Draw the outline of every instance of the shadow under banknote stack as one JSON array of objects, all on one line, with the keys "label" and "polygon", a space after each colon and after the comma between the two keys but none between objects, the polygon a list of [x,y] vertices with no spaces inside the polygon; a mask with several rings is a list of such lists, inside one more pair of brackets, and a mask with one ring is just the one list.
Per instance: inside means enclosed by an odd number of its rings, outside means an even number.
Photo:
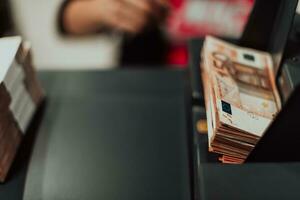
[{"label": "shadow under banknote stack", "polygon": [[243,163],[255,146],[273,120],[275,116],[279,111],[281,106],[278,92],[276,88],[274,72],[272,59],[270,54],[252,49],[239,47],[215,38],[208,36],[205,40],[202,52],[201,67],[208,127],[208,132],[209,150],[213,152],[221,154],[220,160],[224,163]]},{"label": "shadow under banknote stack", "polygon": [[37,79],[34,68],[33,69],[32,58],[30,48],[30,44],[26,42],[23,42],[21,37],[0,38],[0,81],[1,79],[0,88],[0,182],[4,181],[15,156],[23,136],[37,108],[41,103],[44,98],[44,93]]}]

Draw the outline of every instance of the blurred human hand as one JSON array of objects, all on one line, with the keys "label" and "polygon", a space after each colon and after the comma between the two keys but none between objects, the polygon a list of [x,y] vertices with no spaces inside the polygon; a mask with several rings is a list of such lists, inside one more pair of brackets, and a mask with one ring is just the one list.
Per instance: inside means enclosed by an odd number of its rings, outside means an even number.
[{"label": "blurred human hand", "polygon": [[89,34],[94,33],[105,27],[106,28],[132,33],[137,33],[139,32],[150,23],[160,21],[165,17],[169,0],[69,0],[71,1],[64,10],[63,15],[63,24],[64,28],[68,33],[75,34]]},{"label": "blurred human hand", "polygon": [[91,0],[91,12],[95,13],[95,18],[99,23],[99,25],[108,27],[114,29],[131,33],[137,33],[141,31],[148,24],[151,19],[160,20],[163,16],[164,13],[162,13],[168,5],[168,0]]}]

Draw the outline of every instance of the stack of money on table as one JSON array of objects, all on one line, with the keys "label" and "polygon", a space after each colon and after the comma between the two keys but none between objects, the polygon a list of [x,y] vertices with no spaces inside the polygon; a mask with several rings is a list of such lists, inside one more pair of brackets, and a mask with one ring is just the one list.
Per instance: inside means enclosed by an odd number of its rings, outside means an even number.
[{"label": "stack of money on table", "polygon": [[204,88],[205,102],[208,127],[209,152],[210,151],[220,154],[220,161],[227,163],[238,164],[243,163],[251,151],[255,146],[273,120],[280,108],[280,99],[276,88],[272,60],[271,56],[267,53],[245,48],[239,47],[207,35],[201,54],[201,71]]},{"label": "stack of money on table", "polygon": [[25,133],[34,114],[44,97],[43,91],[37,79],[32,63],[32,59],[30,49],[30,44],[22,41],[21,37],[8,37],[6,38],[0,38],[0,181],[4,181],[7,175],[23,136]]}]

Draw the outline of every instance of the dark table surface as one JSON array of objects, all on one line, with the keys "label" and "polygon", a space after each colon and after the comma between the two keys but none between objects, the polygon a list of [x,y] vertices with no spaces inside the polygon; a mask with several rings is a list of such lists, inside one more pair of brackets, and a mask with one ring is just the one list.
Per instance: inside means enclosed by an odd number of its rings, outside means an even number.
[{"label": "dark table surface", "polygon": [[[45,200],[68,199],[76,200],[113,199],[173,199],[184,200],[191,199],[191,194],[188,146],[188,132],[185,91],[186,71],[150,70],[119,70],[121,71],[63,72],[41,72],[39,76],[48,96],[44,112],[38,117],[43,119],[29,131],[19,152],[8,179],[6,183],[0,185],[0,199],[11,200],[21,200],[23,195],[25,200],[41,199]],[[37,133],[32,154],[30,152],[30,147],[34,137],[33,131]],[[31,160],[28,167],[26,167],[30,156]]]}]

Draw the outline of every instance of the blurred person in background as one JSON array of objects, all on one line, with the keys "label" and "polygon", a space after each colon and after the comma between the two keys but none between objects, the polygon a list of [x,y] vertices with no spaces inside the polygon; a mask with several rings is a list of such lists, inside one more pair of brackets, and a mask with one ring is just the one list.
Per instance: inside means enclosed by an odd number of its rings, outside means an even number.
[{"label": "blurred person in background", "polygon": [[[127,65],[160,65],[164,64],[180,66],[186,66],[188,61],[187,42],[190,38],[199,37],[204,37],[208,34],[238,38],[241,33],[249,15],[254,1],[252,0],[146,0],[67,0],[62,8],[61,17],[61,26],[64,31],[70,34],[84,35],[102,31],[107,29],[111,29],[132,34],[129,38],[125,36],[123,41],[121,63]],[[163,19],[168,15],[166,20]],[[163,26],[159,26],[164,22]]]},{"label": "blurred person in background", "polygon": [[203,37],[207,34],[230,37],[240,34],[250,12],[254,0],[54,0],[48,1],[26,0],[9,0],[12,6],[14,22],[17,33],[22,35],[26,39],[31,41],[38,68],[53,69],[97,69],[112,68],[116,66],[161,66],[165,64],[169,66],[186,66],[188,61],[187,41],[195,37]]},{"label": "blurred person in background", "polygon": [[125,33],[122,48],[121,64],[131,66],[142,65],[146,66],[163,64],[167,45],[166,44],[162,34],[159,29],[159,24],[161,24],[165,17],[169,5],[167,0],[66,0],[62,5],[59,15],[59,26],[62,33],[68,35],[76,35],[80,36],[108,32]]}]

